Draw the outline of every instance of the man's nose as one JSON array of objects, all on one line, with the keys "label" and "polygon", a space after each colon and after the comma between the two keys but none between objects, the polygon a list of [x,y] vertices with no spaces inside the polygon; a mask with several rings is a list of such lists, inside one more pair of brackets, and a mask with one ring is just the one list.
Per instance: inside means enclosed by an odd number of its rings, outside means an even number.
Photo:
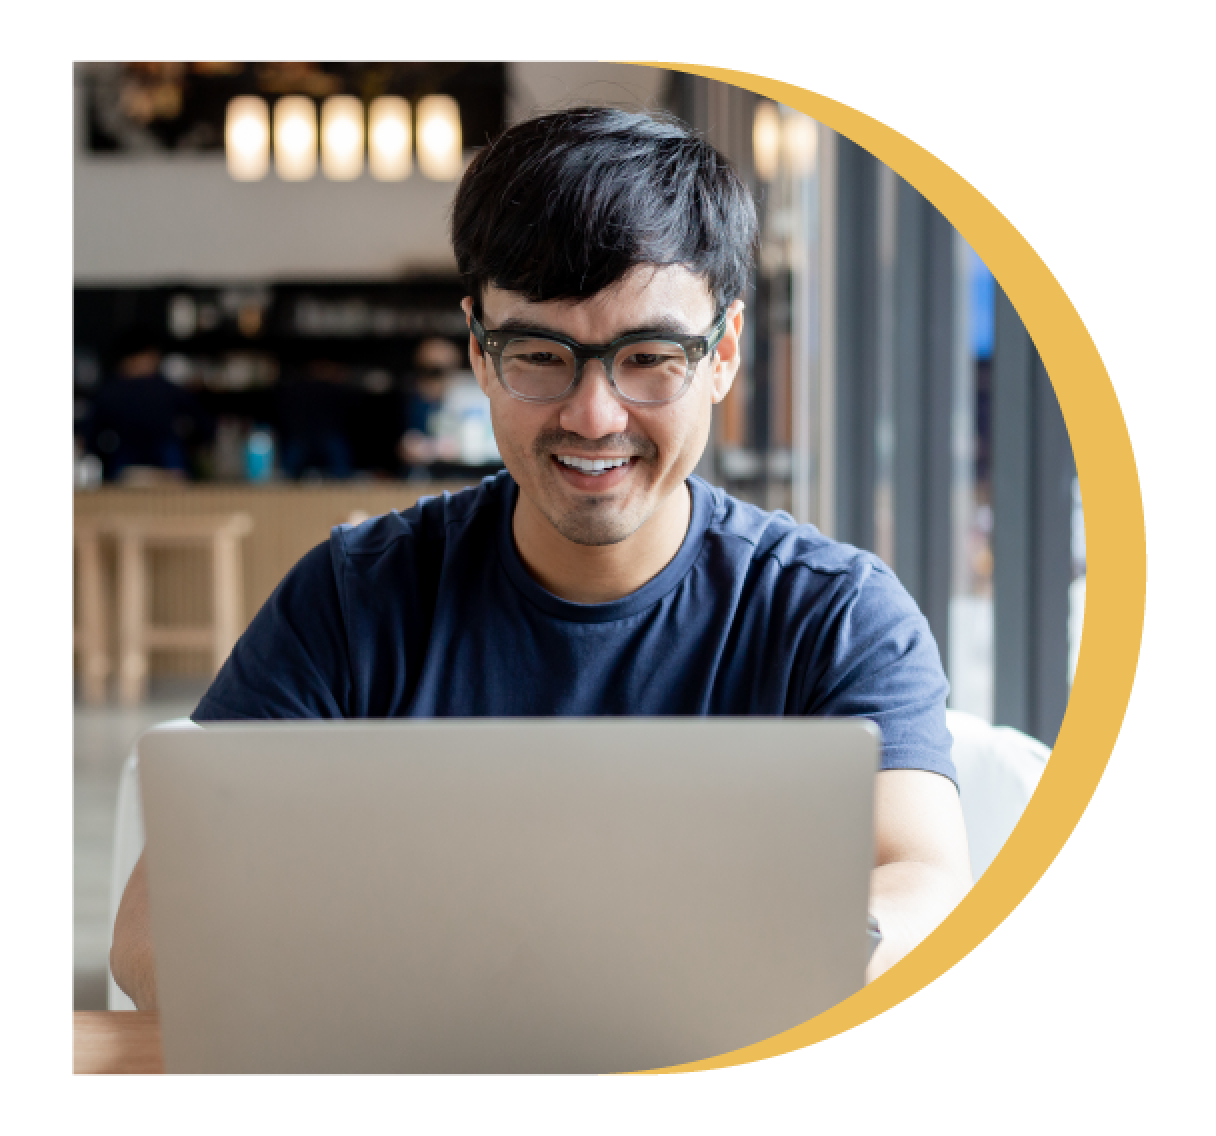
[{"label": "man's nose", "polygon": [[588,360],[581,379],[571,396],[563,403],[559,418],[560,428],[587,438],[598,438],[627,431],[628,412],[616,395],[600,360]]}]

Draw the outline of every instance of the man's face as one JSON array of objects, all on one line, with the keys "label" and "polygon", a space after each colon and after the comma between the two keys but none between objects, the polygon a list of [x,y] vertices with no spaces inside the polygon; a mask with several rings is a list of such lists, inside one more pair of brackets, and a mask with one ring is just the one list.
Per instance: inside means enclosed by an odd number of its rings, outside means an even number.
[{"label": "man's face", "polygon": [[[712,406],[725,396],[738,369],[743,304],[736,302],[729,310],[725,334],[714,356],[701,360],[689,389],[677,401],[659,406],[633,406],[618,399],[599,361],[589,361],[575,390],[557,403],[525,403],[508,394],[493,370],[493,364],[470,336],[470,354],[477,380],[490,400],[494,431],[503,460],[525,499],[565,538],[579,545],[612,545],[628,538],[662,509],[696,465],[707,443]],[[636,331],[668,327],[690,336],[708,333],[716,311],[704,279],[679,266],[635,268],[613,286],[584,301],[530,302],[519,294],[488,287],[482,298],[482,321],[487,330],[501,329],[510,320],[539,332],[548,330],[586,344],[607,343]],[[624,460],[624,464],[598,474],[582,472],[561,459]],[[466,315],[472,312],[472,299],[464,299]]]}]

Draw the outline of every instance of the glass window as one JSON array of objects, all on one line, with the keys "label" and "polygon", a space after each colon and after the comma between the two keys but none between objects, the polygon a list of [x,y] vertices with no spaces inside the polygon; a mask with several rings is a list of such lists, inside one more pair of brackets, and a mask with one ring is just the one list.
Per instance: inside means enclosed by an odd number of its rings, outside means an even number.
[{"label": "glass window", "polygon": [[950,611],[949,677],[951,684],[950,707],[993,721],[993,583],[990,400],[996,281],[975,252],[958,237],[959,254],[958,277],[965,286],[959,290],[957,333],[962,366],[957,367],[953,406],[952,500],[954,547]]}]

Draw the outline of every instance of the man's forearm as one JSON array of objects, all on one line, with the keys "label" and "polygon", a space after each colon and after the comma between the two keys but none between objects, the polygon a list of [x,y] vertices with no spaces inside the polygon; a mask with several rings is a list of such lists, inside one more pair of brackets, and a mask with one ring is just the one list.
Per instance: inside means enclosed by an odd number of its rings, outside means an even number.
[{"label": "man's forearm", "polygon": [[924,939],[949,913],[965,895],[970,883],[936,866],[915,862],[893,862],[874,869],[871,875],[870,911],[879,922],[882,938],[867,969],[866,982],[871,981],[892,966]]},{"label": "man's forearm", "polygon": [[110,956],[110,968],[116,983],[132,1000],[139,1010],[151,1011],[158,1009],[156,985],[155,964],[149,922],[145,863],[142,854],[126,887],[116,916],[113,941]]}]

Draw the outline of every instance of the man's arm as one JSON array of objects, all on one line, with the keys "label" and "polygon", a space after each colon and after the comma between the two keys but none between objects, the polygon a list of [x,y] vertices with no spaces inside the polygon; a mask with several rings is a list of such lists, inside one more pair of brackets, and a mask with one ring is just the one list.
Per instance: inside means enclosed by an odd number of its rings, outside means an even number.
[{"label": "man's arm", "polygon": [[866,971],[867,983],[896,963],[931,932],[959,902],[971,886],[969,854],[957,788],[947,777],[922,770],[894,769],[877,773],[875,789],[875,868],[871,875],[870,910],[880,924],[882,939]]},{"label": "man's arm", "polygon": [[126,886],[116,917],[110,959],[110,968],[116,983],[134,1002],[138,1010],[153,1011],[158,1009],[154,958],[149,921],[145,859],[142,853]]}]

